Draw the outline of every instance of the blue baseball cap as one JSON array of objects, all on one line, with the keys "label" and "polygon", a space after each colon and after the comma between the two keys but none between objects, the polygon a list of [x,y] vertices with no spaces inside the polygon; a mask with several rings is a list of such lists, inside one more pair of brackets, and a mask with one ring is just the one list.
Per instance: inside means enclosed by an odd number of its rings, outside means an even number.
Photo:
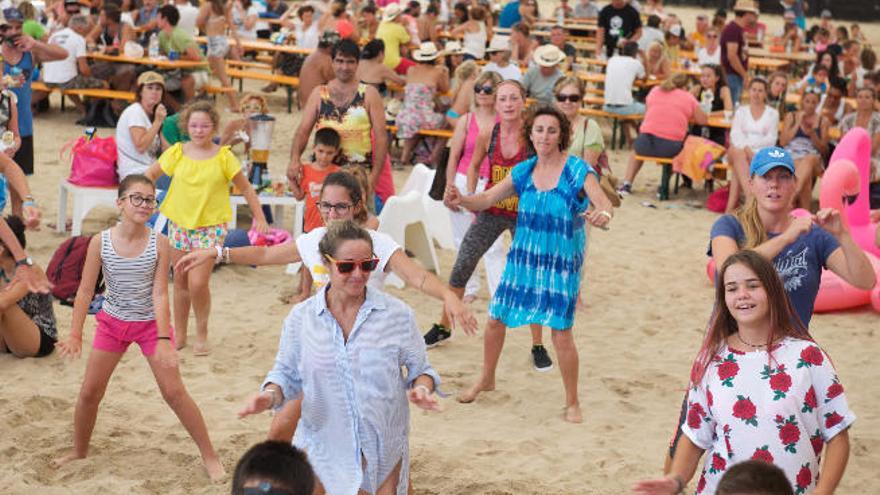
[{"label": "blue baseball cap", "polygon": [[771,170],[778,167],[783,167],[793,174],[795,173],[795,169],[792,157],[790,153],[781,147],[766,147],[759,150],[754,156],[751,162],[750,169],[750,175],[754,175],[763,176]]}]

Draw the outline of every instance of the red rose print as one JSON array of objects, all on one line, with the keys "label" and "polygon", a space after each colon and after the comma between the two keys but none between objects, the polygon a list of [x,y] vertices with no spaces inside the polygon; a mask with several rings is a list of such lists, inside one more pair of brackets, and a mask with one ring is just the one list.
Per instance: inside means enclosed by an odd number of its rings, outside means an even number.
[{"label": "red rose print", "polygon": [[837,397],[841,395],[844,391],[843,387],[840,383],[836,382],[829,386],[826,392],[826,398],[825,402],[828,402]]},{"label": "red rose print", "polygon": [[702,493],[705,488],[706,484],[705,474],[705,470],[704,470],[701,475],[696,488],[696,493]]},{"label": "red rose print", "polygon": [[800,494],[805,493],[807,489],[812,482],[812,474],[809,468],[809,464],[804,464],[799,471],[796,477],[796,494]]},{"label": "red rose print", "polygon": [[781,442],[784,446],[786,451],[792,453],[797,453],[796,445],[800,438],[800,430],[794,415],[789,416],[789,418],[784,418],[780,415],[776,415],[775,422],[779,431],[778,435]]},{"label": "red rose print", "polygon": [[706,391],[707,399],[707,403],[710,408],[713,406],[714,400],[713,395],[710,390],[707,389]]},{"label": "red rose print", "polygon": [[718,366],[717,364],[719,378],[724,386],[732,387],[733,385],[732,381],[739,371],[739,367],[732,354],[729,354]]},{"label": "red rose print", "polygon": [[798,363],[797,368],[814,366],[818,366],[822,364],[824,360],[823,354],[818,347],[813,345],[808,347],[801,351],[800,355],[800,359]]},{"label": "red rose print", "polygon": [[821,436],[819,429],[817,429],[815,434],[810,437],[810,441],[815,454],[818,456],[821,452],[824,445],[824,441]]},{"label": "red rose print", "polygon": [[787,423],[779,429],[779,437],[783,444],[791,444],[795,443],[799,440],[800,436],[800,431],[795,424]]},{"label": "red rose print", "polygon": [[736,403],[734,403],[733,410],[733,416],[742,420],[746,423],[754,426],[758,426],[756,415],[756,408],[749,398],[739,395]]},{"label": "red rose print", "polygon": [[751,459],[763,461],[771,464],[775,461],[772,455],[769,451],[769,445],[764,445],[763,447],[756,449],[751,458]]},{"label": "red rose print", "polygon": [[835,411],[835,412],[825,414],[825,428],[831,428],[835,426],[843,421],[843,417],[841,416]]},{"label": "red rose print", "polygon": [[718,453],[714,453],[712,458],[711,465],[709,472],[715,474],[724,471],[726,468],[726,462],[724,458],[720,455]]},{"label": "red rose print", "polygon": [[770,368],[769,366],[765,365],[761,375],[761,379],[769,379],[770,388],[774,391],[774,400],[778,400],[786,397],[786,393],[790,389],[792,382],[791,378],[785,371],[785,366],[783,365],[776,369]]},{"label": "red rose print", "polygon": [[689,409],[687,417],[687,423],[690,428],[695,430],[700,428],[702,421],[705,416],[705,412],[702,406],[698,403],[691,403]]},{"label": "red rose print", "polygon": [[805,395],[802,409],[801,411],[805,413],[808,412],[812,412],[817,406],[817,400],[814,388],[811,386]]}]

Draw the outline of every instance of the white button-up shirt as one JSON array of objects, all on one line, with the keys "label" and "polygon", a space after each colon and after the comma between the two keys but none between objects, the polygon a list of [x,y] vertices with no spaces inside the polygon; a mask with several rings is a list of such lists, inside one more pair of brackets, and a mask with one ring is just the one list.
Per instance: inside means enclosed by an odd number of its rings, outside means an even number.
[{"label": "white button-up shirt", "polygon": [[327,285],[312,297],[294,307],[285,320],[275,364],[263,384],[273,383],[281,387],[286,401],[302,396],[302,412],[294,444],[307,451],[310,463],[329,495],[355,495],[361,488],[373,494],[400,461],[402,470],[396,493],[403,495],[407,493],[409,410],[406,391],[419,375],[431,375],[436,388],[440,382],[439,376],[428,362],[423,338],[419,332],[411,309],[401,301],[380,291],[367,288],[365,301],[360,308],[347,341],[326,303]]}]

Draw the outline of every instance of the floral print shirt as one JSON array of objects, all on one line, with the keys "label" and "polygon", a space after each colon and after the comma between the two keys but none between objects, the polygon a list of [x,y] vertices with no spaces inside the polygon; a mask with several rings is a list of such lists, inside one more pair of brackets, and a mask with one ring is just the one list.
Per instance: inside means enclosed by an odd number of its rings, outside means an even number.
[{"label": "floral print shirt", "polygon": [[705,464],[696,487],[696,494],[715,494],[717,484],[727,468],[744,460],[759,459],[774,464],[784,470],[797,495],[808,493],[814,488],[819,472],[819,456],[824,444],[853,423],[855,416],[849,408],[831,360],[814,342],[787,337],[769,353],[762,351],[743,353],[724,346],[716,355],[700,383],[690,389],[688,396],[688,412],[681,430],[706,454]]}]

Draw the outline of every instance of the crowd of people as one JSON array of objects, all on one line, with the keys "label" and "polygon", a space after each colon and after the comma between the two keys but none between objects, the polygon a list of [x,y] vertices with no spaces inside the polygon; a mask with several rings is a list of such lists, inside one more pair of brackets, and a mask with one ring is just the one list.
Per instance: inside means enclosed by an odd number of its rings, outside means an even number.
[{"label": "crowd of people", "polygon": [[[190,312],[196,320],[192,355],[210,356],[211,278],[216,264],[279,265],[302,262],[300,283],[282,327],[275,364],[239,413],[240,418],[275,409],[267,440],[245,453],[235,470],[232,493],[410,493],[409,405],[438,412],[442,371],[431,366],[427,350],[448,342],[455,330],[474,335],[479,325],[468,306],[478,298],[482,259],[489,297],[480,375],[456,399],[466,405],[493,390],[508,328],[529,326],[531,365],[539,372],[555,366],[542,337],[547,326],[565,394],[562,421],[584,422],[579,396],[580,361],[573,333],[591,235],[614,225],[614,207],[631,194],[644,157],[677,159],[710,151],[729,168],[726,211],[711,227],[709,253],[715,265],[715,299],[661,478],[636,483],[634,494],[676,494],[696,479],[696,493],[833,493],[844,473],[850,448],[848,429],[855,419],[830,358],[808,332],[823,267],[859,289],[877,284],[870,260],[852,238],[839,210],[815,207],[813,189],[841,135],[858,126],[872,135],[872,189],[880,180],[880,71],[873,51],[857,25],[833,27],[829,14],[808,31],[802,0],[784,0],[784,28],[768,34],[753,0],[737,0],[731,11],[698,16],[692,33],[659,1],[612,0],[602,8],[590,0],[562,1],[550,15],[533,0],[453,2],[255,1],[95,2],[59,0],[38,11],[28,2],[0,9],[4,75],[0,95],[0,170],[4,205],[8,186],[12,215],[0,222],[0,351],[23,357],[81,356],[88,313],[98,322],[74,414],[72,450],[52,461],[56,468],[87,457],[98,410],[116,366],[132,343],[138,344],[165,399],[195,443],[211,480],[226,476],[198,406],[184,387],[177,356],[187,345]],[[90,238],[83,260],[69,329],[59,331],[45,272],[26,254],[26,229],[40,226],[41,212],[27,182],[34,172],[34,121],[49,93],[31,88],[39,80],[50,90],[96,88],[132,92],[130,105],[112,104],[116,130],[119,223]],[[263,38],[297,45],[309,54],[277,53],[272,68],[299,78],[300,113],[286,168],[290,194],[305,205],[303,233],[289,244],[230,246],[231,186],[249,205],[254,236],[270,230],[254,177],[234,148],[250,142],[248,120],[269,113],[265,95],[225,91],[231,118],[198,96],[212,74],[228,89],[227,59],[254,59],[242,42]],[[447,282],[420,266],[393,238],[379,231],[378,216],[395,192],[392,169],[404,169],[418,160],[432,164],[452,223],[456,257]],[[783,71],[758,77],[748,57],[750,43],[815,55],[815,61],[795,80]],[[390,274],[443,304],[440,318],[422,335],[406,302],[383,292],[385,277]],[[601,115],[625,118],[622,133],[632,148],[620,188],[612,185]],[[185,70],[88,58],[93,53],[197,62]],[[585,56],[570,35],[571,26],[595,24],[596,57]],[[100,102],[78,98],[73,101],[86,124]],[[587,83],[590,73],[604,74],[604,90]],[[156,210],[168,221],[165,232],[153,228]],[[443,129],[450,137],[423,138],[421,131]],[[600,107],[584,112],[585,101],[600,94]],[[513,237],[505,254],[503,232]]]}]

